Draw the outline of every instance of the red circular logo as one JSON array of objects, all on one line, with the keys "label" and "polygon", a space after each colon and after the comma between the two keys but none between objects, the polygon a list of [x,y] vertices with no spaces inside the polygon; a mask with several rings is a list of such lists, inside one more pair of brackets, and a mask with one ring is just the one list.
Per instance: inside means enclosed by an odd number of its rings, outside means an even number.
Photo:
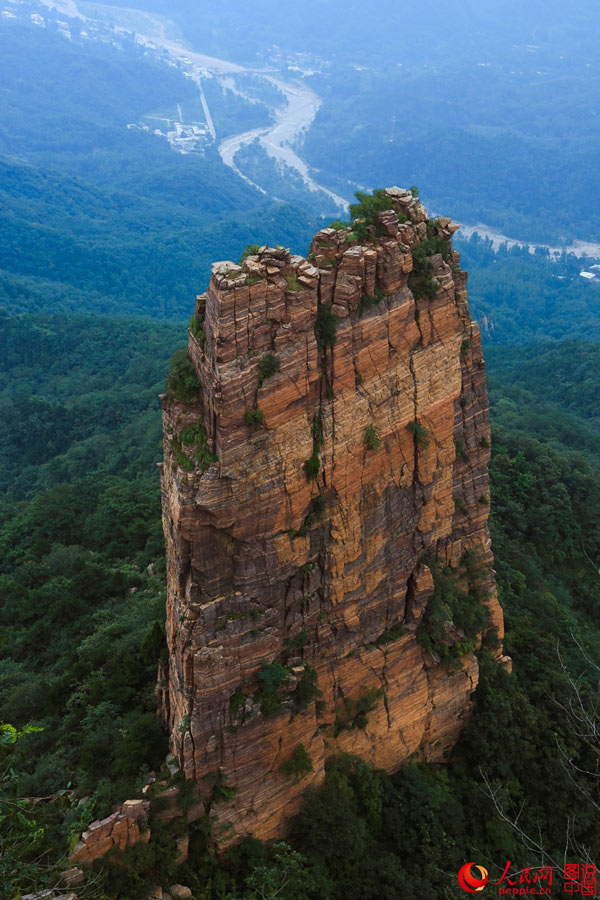
[{"label": "red circular logo", "polygon": [[[482,891],[489,879],[489,872],[482,866],[471,862],[462,866],[457,875],[459,885],[463,890],[469,893],[476,893]],[[478,871],[479,877],[473,873],[473,868]]]}]

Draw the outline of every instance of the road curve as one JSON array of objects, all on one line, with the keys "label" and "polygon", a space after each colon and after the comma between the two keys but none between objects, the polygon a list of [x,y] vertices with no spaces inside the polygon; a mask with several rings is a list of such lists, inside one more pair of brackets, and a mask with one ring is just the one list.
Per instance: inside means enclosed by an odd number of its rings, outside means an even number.
[{"label": "road curve", "polygon": [[[235,162],[235,157],[240,149],[258,139],[268,155],[278,163],[288,167],[299,174],[308,190],[321,195],[341,211],[347,212],[348,204],[346,200],[320,184],[311,175],[309,167],[293,148],[310,127],[322,102],[313,90],[301,82],[285,82],[260,70],[250,69],[232,62],[200,53],[167,36],[165,30],[165,21],[144,10],[132,8],[126,9],[102,4],[97,8],[101,10],[103,23],[110,22],[117,31],[128,32],[132,30],[132,14],[139,16],[135,26],[135,40],[151,49],[161,50],[169,54],[194,81],[198,87],[209,131],[213,140],[218,138],[202,86],[202,79],[208,73],[219,75],[250,73],[276,87],[285,97],[285,102],[274,110],[275,120],[272,125],[231,136],[219,143],[218,149],[223,162],[245,181],[266,195],[267,191],[244,174]],[[75,0],[41,0],[47,7],[55,9],[66,16],[89,22],[94,21],[80,11]],[[129,17],[125,25],[123,18],[124,12]]]}]

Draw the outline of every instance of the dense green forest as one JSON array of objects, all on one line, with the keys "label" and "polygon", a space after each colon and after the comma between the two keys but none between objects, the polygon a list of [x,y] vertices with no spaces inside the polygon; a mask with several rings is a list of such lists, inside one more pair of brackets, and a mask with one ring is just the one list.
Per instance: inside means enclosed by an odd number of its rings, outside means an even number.
[{"label": "dense green forest", "polygon": [[11,502],[30,497],[57,484],[106,476],[132,480],[155,477],[154,464],[161,459],[161,421],[157,414],[159,393],[163,391],[167,360],[186,338],[185,326],[164,324],[158,327],[146,321],[132,321],[86,316],[42,316],[24,318],[0,312],[0,328],[4,339],[0,345],[0,414],[5,425],[0,436],[0,493]]},{"label": "dense green forest", "polygon": [[[26,311],[84,311],[116,314],[144,314],[180,320],[188,310],[189,297],[207,284],[212,262],[218,258],[237,258],[252,239],[275,244],[275,235],[292,247],[304,250],[317,226],[307,214],[281,204],[256,202],[251,191],[209,153],[200,166],[173,166],[169,173],[148,171],[137,185],[121,191],[93,187],[80,179],[68,175],[0,161],[0,254],[3,268],[0,272],[0,304],[6,309]],[[231,212],[223,211],[229,195]],[[204,198],[219,197],[214,203]]]},{"label": "dense green forest", "polygon": [[[332,762],[323,790],[308,795],[287,844],[269,848],[248,840],[217,860],[203,825],[193,832],[189,863],[175,872],[172,834],[153,824],[156,841],[132,853],[125,869],[104,864],[78,895],[85,900],[117,895],[132,900],[145,897],[148,884],[176,879],[193,887],[195,898],[282,896],[284,900],[457,897],[456,871],[469,856],[499,877],[508,858],[518,867],[541,864],[540,840],[547,861],[562,855],[568,827],[571,831],[570,858],[600,845],[596,785],[567,767],[560,752],[586,770],[594,752],[575,732],[563,708],[573,693],[560,660],[583,679],[584,703],[594,699],[586,655],[597,664],[600,629],[600,578],[594,564],[600,557],[600,464],[597,389],[600,349],[595,343],[569,342],[488,352],[493,421],[492,531],[501,599],[506,613],[506,649],[515,663],[512,677],[495,665],[483,649],[475,716],[447,766],[409,766],[390,778],[349,757]],[[173,349],[184,341],[184,328],[87,316],[3,316],[1,329],[9,338],[0,357],[1,408],[10,425],[2,443],[3,494],[0,539],[0,718],[22,731],[26,724],[43,730],[18,735],[6,732],[2,743],[0,834],[4,845],[0,878],[13,894],[51,883],[52,867],[84,825],[139,788],[144,773],[163,759],[167,741],[155,717],[153,691],[164,609],[164,566],[156,460],[160,457],[158,397]],[[513,828],[499,817],[488,792],[499,789],[498,800],[508,819],[521,809],[520,827],[533,838],[526,849]],[[57,796],[31,810],[9,806],[21,796]]]},{"label": "dense green forest", "polygon": [[569,253],[554,261],[543,253],[530,254],[526,248],[514,247],[508,250],[505,244],[495,253],[489,240],[481,240],[475,236],[468,242],[458,240],[455,247],[460,251],[462,265],[469,273],[469,298],[474,317],[479,321],[487,343],[518,344],[573,338],[600,341],[600,280],[587,281],[578,275],[586,263]]}]

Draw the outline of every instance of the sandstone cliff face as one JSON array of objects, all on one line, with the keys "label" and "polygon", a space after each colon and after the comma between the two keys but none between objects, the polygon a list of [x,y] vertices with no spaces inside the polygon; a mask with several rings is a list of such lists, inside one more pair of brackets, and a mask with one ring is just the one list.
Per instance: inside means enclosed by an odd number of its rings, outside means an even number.
[{"label": "sandstone cliff face", "polygon": [[[306,787],[322,782],[326,757],[346,750],[391,773],[410,756],[440,761],[455,742],[469,713],[479,673],[472,646],[435,592],[432,574],[449,565],[469,602],[488,606],[490,623],[502,638],[502,614],[496,599],[487,522],[489,438],[488,407],[479,330],[468,312],[466,281],[450,239],[457,227],[448,218],[429,222],[423,206],[408,192],[393,188],[386,192],[392,207],[360,230],[361,244],[349,230],[325,229],[315,236],[307,260],[279,248],[263,248],[240,266],[216,263],[207,293],[197,299],[195,333],[189,332],[189,354],[201,386],[201,398],[185,403],[168,394],[163,401],[165,460],[162,470],[163,511],[168,563],[167,632],[170,662],[162,674],[161,691],[173,749],[187,778],[194,780],[222,845],[247,832],[265,840],[282,834]],[[305,758],[301,744],[313,767],[285,763]]]},{"label": "sandstone cliff face", "polygon": [[142,800],[127,800],[114,812],[103,820],[97,820],[88,825],[69,857],[71,861],[88,865],[112,851],[123,852],[140,842],[146,843],[150,840],[151,834],[148,824],[150,802]]}]

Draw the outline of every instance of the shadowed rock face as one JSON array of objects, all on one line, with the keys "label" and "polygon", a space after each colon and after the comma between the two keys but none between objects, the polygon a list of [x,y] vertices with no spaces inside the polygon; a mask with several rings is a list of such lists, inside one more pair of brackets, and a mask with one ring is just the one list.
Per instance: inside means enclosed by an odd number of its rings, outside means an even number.
[{"label": "shadowed rock face", "polygon": [[[463,561],[467,554],[486,568],[477,585],[501,638],[502,614],[496,599],[487,518],[489,439],[488,405],[479,330],[468,312],[466,281],[450,239],[457,226],[445,218],[430,223],[423,207],[410,193],[394,188],[387,191],[393,205],[367,228],[371,236],[362,247],[342,230],[324,229],[314,237],[307,260],[266,246],[240,266],[216,263],[207,293],[197,299],[196,313],[204,322],[205,341],[190,333],[189,354],[201,385],[201,400],[186,404],[167,394],[163,402],[165,444],[162,485],[168,573],[167,629],[169,660],[159,683],[173,748],[187,777],[196,781],[205,810],[217,818],[216,836],[222,845],[247,832],[265,840],[282,834],[306,787],[322,782],[327,756],[348,751],[391,773],[411,755],[427,760],[442,760],[469,716],[479,670],[473,653],[456,654],[453,667],[445,666],[418,633],[434,590],[431,562],[451,566],[465,590],[470,579]],[[413,248],[436,233],[446,251],[430,257],[429,289],[413,275]],[[200,464],[180,436],[184,428],[202,423],[207,447],[217,461]],[[314,336],[319,306],[338,317],[334,345]],[[301,779],[281,771],[302,744],[310,757],[313,770]],[[448,646],[465,637],[450,620],[444,623]],[[269,375],[267,353],[277,356],[278,370]],[[255,425],[247,424],[247,410],[254,410]]]}]

